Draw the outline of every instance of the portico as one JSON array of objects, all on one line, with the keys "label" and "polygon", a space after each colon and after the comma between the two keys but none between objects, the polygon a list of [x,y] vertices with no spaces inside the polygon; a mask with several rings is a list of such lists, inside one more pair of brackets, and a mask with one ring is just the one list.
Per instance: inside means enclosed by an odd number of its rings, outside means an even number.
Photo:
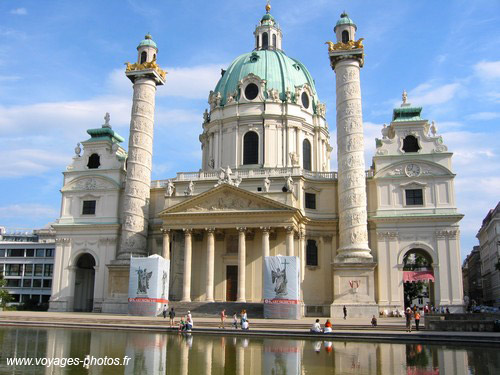
[{"label": "portico", "polygon": [[[182,258],[182,302],[196,301],[217,302],[234,300],[238,302],[262,302],[262,259],[267,256],[280,254],[300,257],[303,252],[298,245],[304,241],[295,240],[302,218],[302,213],[295,208],[227,184],[223,184],[206,192],[162,211],[158,215],[162,220],[163,245],[162,252],[166,258],[175,257]],[[170,238],[173,233],[183,238],[183,246],[170,250]],[[180,262],[173,261],[172,267],[180,267]]]}]

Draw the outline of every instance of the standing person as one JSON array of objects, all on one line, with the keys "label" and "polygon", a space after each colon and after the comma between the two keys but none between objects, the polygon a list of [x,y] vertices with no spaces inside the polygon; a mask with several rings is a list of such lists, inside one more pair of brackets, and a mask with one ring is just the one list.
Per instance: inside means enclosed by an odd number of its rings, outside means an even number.
[{"label": "standing person", "polygon": [[417,310],[414,317],[415,319],[416,331],[419,331],[419,326],[421,315],[420,317],[420,312]]},{"label": "standing person", "polygon": [[223,309],[220,314],[220,324],[219,328],[225,329],[225,320],[226,316],[225,309]]},{"label": "standing person", "polygon": [[247,319],[247,314],[245,309],[243,309],[241,313],[241,325],[243,325],[243,324]]},{"label": "standing person", "polygon": [[412,317],[412,311],[409,306],[405,312],[406,324],[406,328],[407,332],[411,332],[412,327],[411,323]]},{"label": "standing person", "polygon": [[238,313],[234,312],[233,317],[233,321],[232,323],[235,329],[239,328],[238,327],[238,321],[237,314]]},{"label": "standing person", "polygon": [[165,320],[167,315],[168,309],[166,303],[163,307],[163,317]]},{"label": "standing person", "polygon": [[346,320],[347,316],[347,309],[345,305],[344,304],[343,309],[344,320]]},{"label": "standing person", "polygon": [[174,308],[173,306],[169,312],[170,323],[170,327],[173,328],[174,324],[175,314]]},{"label": "standing person", "polygon": [[377,325],[377,318],[375,316],[374,314],[371,321],[372,327],[376,327]]}]

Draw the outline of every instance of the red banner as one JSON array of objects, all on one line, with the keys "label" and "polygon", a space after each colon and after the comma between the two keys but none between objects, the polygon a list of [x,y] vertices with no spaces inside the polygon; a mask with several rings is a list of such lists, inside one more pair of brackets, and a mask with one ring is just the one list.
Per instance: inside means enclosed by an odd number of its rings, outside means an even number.
[{"label": "red banner", "polygon": [[267,304],[299,304],[300,302],[299,300],[281,299],[264,299],[264,303]]},{"label": "red banner", "polygon": [[434,282],[434,278],[433,271],[403,271],[403,282],[407,282],[431,281]]}]

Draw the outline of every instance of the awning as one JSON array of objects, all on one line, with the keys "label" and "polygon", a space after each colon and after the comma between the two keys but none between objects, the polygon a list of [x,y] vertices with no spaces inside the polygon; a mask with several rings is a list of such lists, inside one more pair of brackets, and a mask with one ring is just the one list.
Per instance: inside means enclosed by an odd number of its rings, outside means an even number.
[{"label": "awning", "polygon": [[407,282],[431,281],[434,282],[434,278],[433,271],[403,271],[403,282]]}]

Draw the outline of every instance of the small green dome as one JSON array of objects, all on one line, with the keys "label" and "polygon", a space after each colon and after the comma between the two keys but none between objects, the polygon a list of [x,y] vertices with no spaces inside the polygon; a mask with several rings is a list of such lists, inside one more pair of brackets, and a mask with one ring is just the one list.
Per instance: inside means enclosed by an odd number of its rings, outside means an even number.
[{"label": "small green dome", "polygon": [[139,49],[140,47],[145,46],[149,46],[154,48],[157,49],[157,47],[156,43],[152,40],[152,36],[148,33],[147,35],[146,33],[145,39],[140,42],[137,48]]},{"label": "small green dome", "polygon": [[290,90],[294,96],[296,86],[301,86],[307,83],[311,88],[314,95],[312,99],[314,107],[318,103],[318,99],[314,81],[311,75],[305,66],[299,61],[289,57],[281,50],[259,50],[244,54],[235,59],[221,78],[213,92],[220,92],[222,97],[221,104],[225,106],[228,95],[237,91],[238,82],[251,73],[266,81],[266,92],[271,89],[277,89],[281,100],[286,100],[286,91]]},{"label": "small green dome", "polygon": [[274,17],[269,13],[267,13],[262,17],[261,22],[261,23],[265,21],[274,21]]},{"label": "small green dome", "polygon": [[355,30],[357,30],[357,27],[353,21],[349,18],[348,14],[344,12],[345,13],[342,13],[339,20],[338,20],[334,29],[335,32],[336,30],[336,28],[341,25],[350,25],[354,26]]}]

